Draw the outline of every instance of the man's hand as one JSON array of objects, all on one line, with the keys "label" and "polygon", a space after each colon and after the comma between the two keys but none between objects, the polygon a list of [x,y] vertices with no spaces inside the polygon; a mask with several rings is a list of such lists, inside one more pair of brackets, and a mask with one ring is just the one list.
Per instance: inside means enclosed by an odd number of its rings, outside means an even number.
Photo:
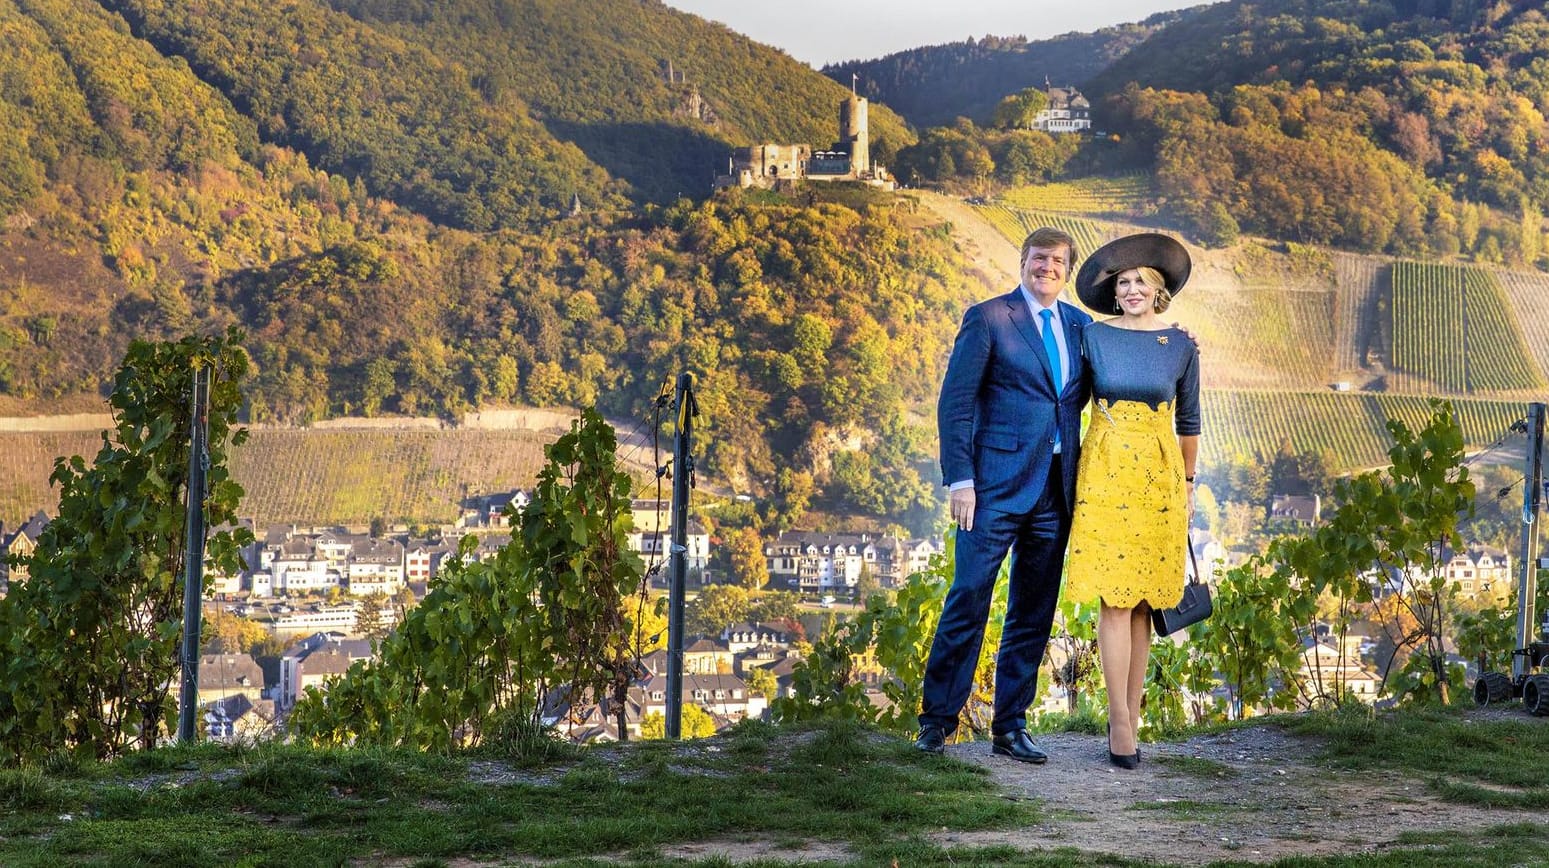
[{"label": "man's hand", "polygon": [[974,487],[964,487],[951,492],[949,502],[949,512],[951,517],[963,531],[972,531],[976,500]]},{"label": "man's hand", "polygon": [[1171,326],[1184,332],[1187,337],[1199,348],[1200,344],[1198,337],[1190,330],[1179,323],[1175,322]]}]

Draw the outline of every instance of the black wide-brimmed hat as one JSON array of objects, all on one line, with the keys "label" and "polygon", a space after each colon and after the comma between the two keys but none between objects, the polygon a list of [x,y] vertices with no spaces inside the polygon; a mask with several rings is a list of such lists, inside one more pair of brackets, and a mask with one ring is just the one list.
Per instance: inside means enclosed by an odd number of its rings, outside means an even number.
[{"label": "black wide-brimmed hat", "polygon": [[1091,310],[1105,313],[1114,311],[1115,297],[1115,277],[1123,271],[1141,267],[1152,267],[1163,275],[1169,292],[1176,296],[1188,279],[1191,271],[1191,258],[1183,245],[1172,237],[1158,233],[1140,233],[1120,238],[1106,244],[1090,255],[1080,267],[1076,280],[1076,291],[1083,304]]}]

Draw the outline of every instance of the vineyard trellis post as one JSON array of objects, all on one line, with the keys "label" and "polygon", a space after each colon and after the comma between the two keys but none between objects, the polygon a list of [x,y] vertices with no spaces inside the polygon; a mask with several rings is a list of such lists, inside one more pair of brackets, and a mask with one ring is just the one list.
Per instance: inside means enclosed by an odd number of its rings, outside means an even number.
[{"label": "vineyard trellis post", "polygon": [[[1538,542],[1540,503],[1542,492],[1542,452],[1546,404],[1534,403],[1529,406],[1524,473],[1523,541],[1520,565],[1522,576],[1518,591],[1517,648],[1528,648],[1534,626],[1536,583],[1538,565],[1536,551]],[[1512,678],[1515,683],[1526,674],[1530,662],[1525,654],[1514,654],[1512,661]]]},{"label": "vineyard trellis post", "polygon": [[689,494],[694,468],[691,450],[692,421],[697,412],[697,404],[693,392],[693,375],[685,372],[679,375],[676,398],[677,418],[673,466],[673,485],[670,519],[669,604],[666,689],[665,738],[672,740],[681,739],[682,692],[685,594],[687,564],[687,517]]},{"label": "vineyard trellis post", "polygon": [[186,527],[183,635],[181,645],[181,688],[179,710],[178,741],[191,744],[197,737],[195,717],[198,706],[198,669],[200,657],[201,613],[205,532],[206,471],[209,467],[208,436],[208,413],[211,366],[200,364],[193,372],[189,467],[186,491]]}]

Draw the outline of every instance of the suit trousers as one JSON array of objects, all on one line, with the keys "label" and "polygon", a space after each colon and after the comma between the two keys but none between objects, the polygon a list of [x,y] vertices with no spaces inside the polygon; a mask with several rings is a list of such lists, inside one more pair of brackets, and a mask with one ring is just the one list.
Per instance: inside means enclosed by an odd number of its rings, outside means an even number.
[{"label": "suit trousers", "polygon": [[1070,528],[1070,509],[1065,496],[1059,456],[1055,455],[1044,491],[1029,513],[1008,513],[978,506],[972,531],[958,530],[955,539],[955,576],[946,598],[925,671],[920,726],[939,726],[950,735],[957,727],[958,717],[971,691],[998,573],[1009,549],[1011,556],[1006,616],[996,664],[992,734],[998,735],[1025,728],[1025,712],[1036,696],[1038,674],[1056,611],[1065,550]]}]

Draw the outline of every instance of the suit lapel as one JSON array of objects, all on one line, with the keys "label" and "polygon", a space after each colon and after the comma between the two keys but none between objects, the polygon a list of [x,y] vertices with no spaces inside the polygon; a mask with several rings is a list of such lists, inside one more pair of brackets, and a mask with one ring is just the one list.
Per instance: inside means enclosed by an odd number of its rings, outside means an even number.
[{"label": "suit lapel", "polygon": [[1032,322],[1030,309],[1019,287],[1006,297],[1010,318],[1032,350],[1042,366],[1051,394],[1058,395],[1058,389],[1054,383],[1052,367],[1044,347],[1040,333],[1036,325]]}]

